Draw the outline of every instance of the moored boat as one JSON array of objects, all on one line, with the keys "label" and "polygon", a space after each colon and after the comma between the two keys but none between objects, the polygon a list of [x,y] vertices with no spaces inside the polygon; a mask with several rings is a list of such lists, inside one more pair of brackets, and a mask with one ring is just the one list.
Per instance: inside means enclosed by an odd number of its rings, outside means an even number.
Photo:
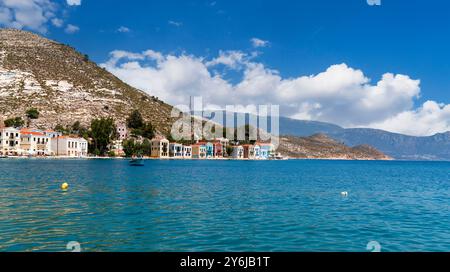
[{"label": "moored boat", "polygon": [[276,153],[272,155],[268,158],[271,160],[288,160],[288,158],[283,156],[281,153]]},{"label": "moored boat", "polygon": [[129,162],[130,166],[144,166],[144,159],[143,161],[142,157],[135,157],[137,158],[132,158]]}]

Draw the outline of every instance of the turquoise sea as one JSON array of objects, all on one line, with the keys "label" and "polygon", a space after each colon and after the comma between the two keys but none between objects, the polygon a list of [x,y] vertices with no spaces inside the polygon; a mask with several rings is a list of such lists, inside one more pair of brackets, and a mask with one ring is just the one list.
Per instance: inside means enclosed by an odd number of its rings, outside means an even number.
[{"label": "turquoise sea", "polygon": [[[379,242],[382,251],[450,251],[450,162],[395,162],[335,161],[146,161],[145,167],[130,167],[125,160],[72,160],[0,159],[0,251],[66,251],[67,242],[79,242],[82,251],[296,251],[367,251],[366,246],[371,241]],[[66,193],[59,188],[64,181],[71,185]],[[348,197],[341,196],[342,191],[348,191]]]}]

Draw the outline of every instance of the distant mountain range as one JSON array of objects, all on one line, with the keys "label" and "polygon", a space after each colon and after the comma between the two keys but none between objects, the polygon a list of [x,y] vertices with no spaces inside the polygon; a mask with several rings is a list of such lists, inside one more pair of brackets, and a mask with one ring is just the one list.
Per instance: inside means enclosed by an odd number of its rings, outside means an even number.
[{"label": "distant mountain range", "polygon": [[288,118],[280,117],[280,135],[289,135],[303,137],[319,133],[325,134],[349,146],[355,146],[367,144],[376,148],[386,154],[396,159],[403,160],[443,160],[450,161],[450,132],[448,132],[426,137],[419,137],[411,136],[374,129],[360,128],[345,129],[339,126],[333,124],[321,122],[296,120]]}]

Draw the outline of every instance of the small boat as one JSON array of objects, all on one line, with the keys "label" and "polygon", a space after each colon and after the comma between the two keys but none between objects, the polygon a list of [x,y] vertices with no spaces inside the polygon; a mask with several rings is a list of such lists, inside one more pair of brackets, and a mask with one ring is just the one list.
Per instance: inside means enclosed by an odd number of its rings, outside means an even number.
[{"label": "small boat", "polygon": [[132,158],[129,162],[130,166],[144,166],[144,159],[143,161],[142,157],[138,157],[136,158]]},{"label": "small boat", "polygon": [[268,159],[273,160],[288,160],[288,158],[283,156],[281,153],[276,153],[274,154]]},{"label": "small boat", "polygon": [[6,156],[0,156],[0,159],[5,159],[9,157]]}]

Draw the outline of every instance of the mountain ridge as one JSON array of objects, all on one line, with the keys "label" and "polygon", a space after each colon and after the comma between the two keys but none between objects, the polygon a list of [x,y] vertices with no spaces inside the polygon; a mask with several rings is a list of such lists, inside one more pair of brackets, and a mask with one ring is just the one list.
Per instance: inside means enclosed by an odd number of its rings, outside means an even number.
[{"label": "mountain ridge", "polygon": [[399,160],[439,160],[450,161],[450,132],[438,133],[431,136],[413,136],[376,129],[368,128],[345,128],[332,124],[324,122],[297,120],[284,117],[280,117],[280,135],[290,135],[299,137],[303,137],[318,133],[323,133],[350,146],[355,146],[365,144],[372,146],[392,157]]},{"label": "mountain ridge", "polygon": [[21,30],[5,29],[0,29],[0,102],[2,106],[0,110],[0,120],[18,116],[23,118],[26,110],[31,107],[36,108],[40,111],[40,118],[33,121],[32,125],[39,128],[53,128],[57,125],[70,125],[75,121],[80,121],[82,125],[88,126],[93,118],[112,117],[118,122],[124,122],[133,109],[139,109],[146,120],[151,121],[158,132],[167,135],[174,120],[169,117],[173,107],[146,93],[130,86],[89,60],[88,56],[80,53],[71,47],[45,38],[33,33]]},{"label": "mountain ridge", "polygon": [[315,159],[327,159],[350,160],[389,160],[393,159],[369,145],[360,145],[353,147],[346,146],[346,145],[335,140],[324,134],[316,134],[308,137],[284,136],[280,136],[280,146],[278,150],[279,152],[292,158]]}]

